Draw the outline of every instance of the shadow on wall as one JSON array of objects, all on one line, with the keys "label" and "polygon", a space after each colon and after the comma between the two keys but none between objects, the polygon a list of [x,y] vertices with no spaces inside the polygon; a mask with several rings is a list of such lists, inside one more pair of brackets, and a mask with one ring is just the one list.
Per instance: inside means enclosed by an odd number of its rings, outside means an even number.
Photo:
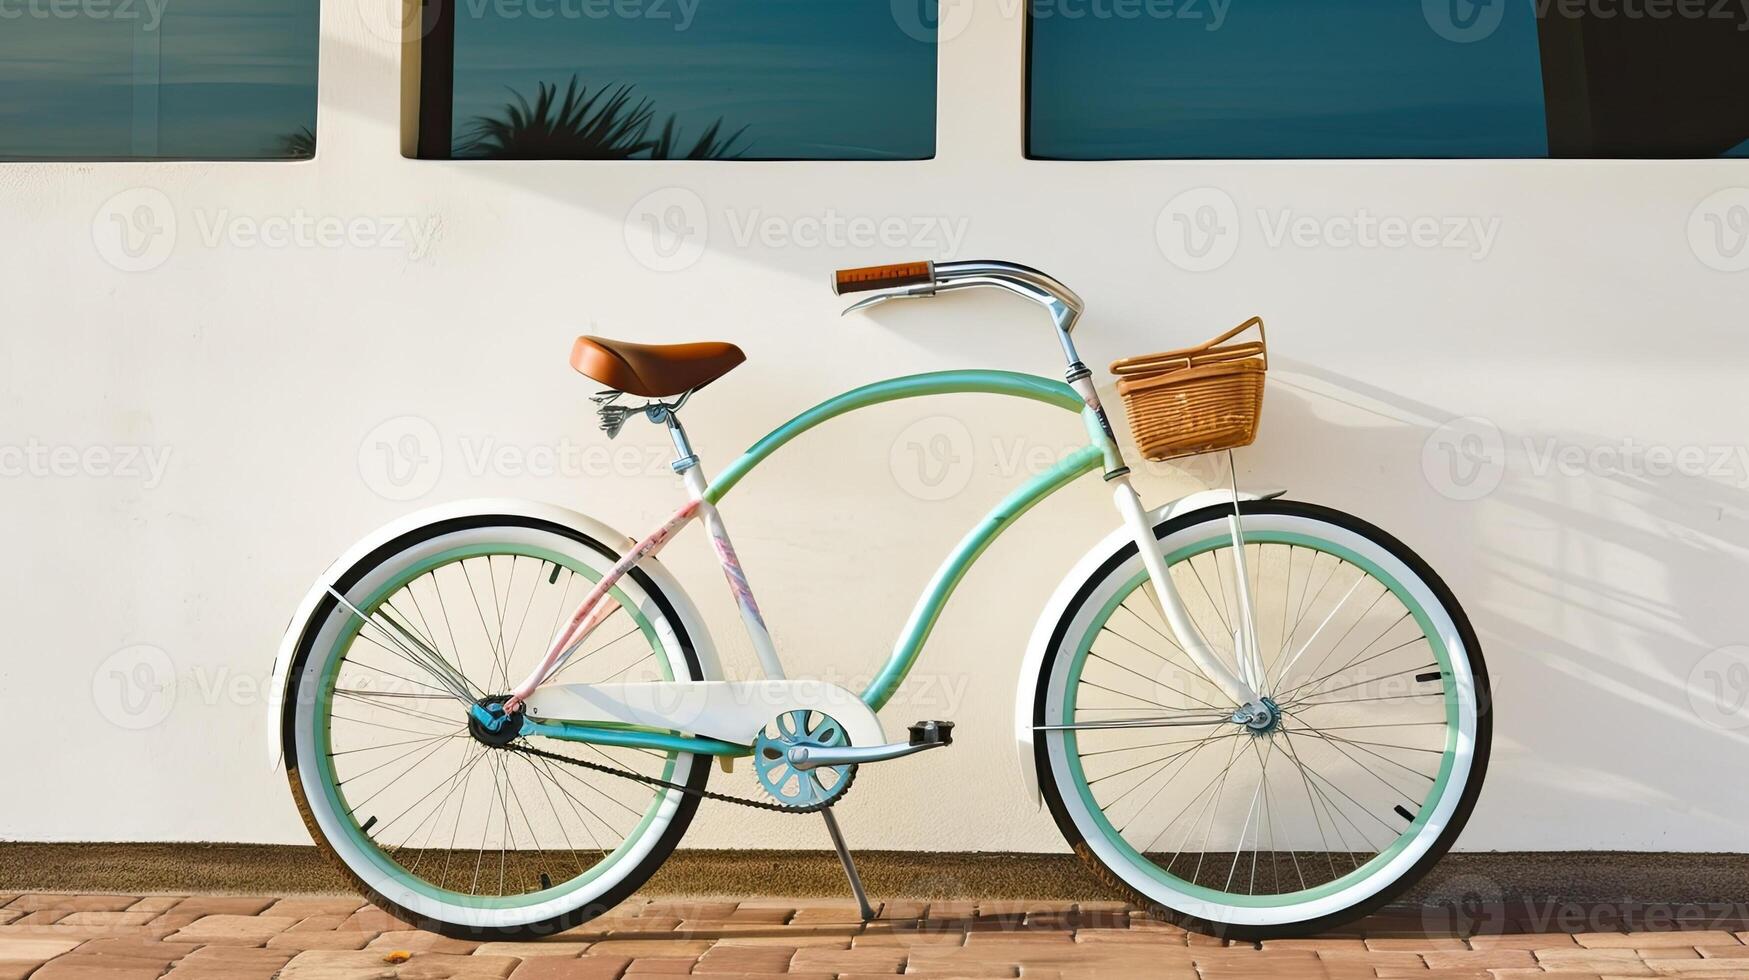
[{"label": "shadow on wall", "polygon": [[[1259,446],[1274,473],[1351,474],[1337,492],[1350,499],[1329,500],[1386,528],[1428,526],[1429,508],[1445,531],[1438,540],[1407,543],[1455,583],[1488,657],[1496,704],[1495,755],[1497,767],[1483,798],[1512,799],[1511,820],[1536,819],[1540,799],[1587,798],[1649,805],[1741,829],[1742,818],[1699,799],[1677,799],[1620,773],[1666,771],[1673,766],[1704,771],[1749,750],[1743,707],[1749,696],[1749,647],[1724,645],[1745,639],[1733,622],[1739,610],[1698,610],[1685,596],[1710,594],[1721,580],[1742,579],[1749,545],[1749,473],[1742,447],[1646,445],[1577,430],[1509,431],[1486,419],[1457,417],[1425,403],[1302,361],[1276,358]],[[1517,737],[1525,718],[1566,715],[1569,738],[1528,743]],[[1640,730],[1668,730],[1673,721],[1694,737],[1679,746],[1638,736]],[[1631,592],[1605,583],[1625,580],[1642,584]]]}]

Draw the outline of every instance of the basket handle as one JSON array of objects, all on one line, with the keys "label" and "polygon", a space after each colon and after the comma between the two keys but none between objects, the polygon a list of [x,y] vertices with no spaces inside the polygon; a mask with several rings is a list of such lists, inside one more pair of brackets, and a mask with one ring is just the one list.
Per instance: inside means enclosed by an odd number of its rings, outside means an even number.
[{"label": "basket handle", "polygon": [[[1231,340],[1252,327],[1256,328],[1258,335],[1254,351],[1248,351],[1243,356],[1250,356],[1255,353],[1262,356],[1264,369],[1267,370],[1268,364],[1267,344],[1264,323],[1260,316],[1254,316],[1203,345],[1205,351]],[[1248,349],[1252,344],[1242,345]]]},{"label": "basket handle", "polygon": [[[1120,375],[1149,373],[1165,370],[1176,370],[1243,359],[1261,355],[1263,368],[1267,371],[1267,347],[1262,318],[1255,316],[1236,327],[1210,340],[1191,348],[1127,359],[1114,363],[1112,367],[1113,372]],[[1221,344],[1228,342],[1252,327],[1258,329],[1258,339],[1220,348]]]}]

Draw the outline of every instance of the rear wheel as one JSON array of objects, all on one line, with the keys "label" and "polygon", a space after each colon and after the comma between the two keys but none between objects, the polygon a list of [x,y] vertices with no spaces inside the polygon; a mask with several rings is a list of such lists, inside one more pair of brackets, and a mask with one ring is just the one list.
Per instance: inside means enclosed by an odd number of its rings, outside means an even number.
[{"label": "rear wheel", "polygon": [[1467,819],[1483,781],[1490,734],[1487,679],[1479,648],[1462,609],[1433,572],[1403,545],[1376,528],[1338,511],[1271,500],[1243,506],[1245,551],[1237,563],[1228,529],[1229,507],[1206,508],[1156,527],[1176,589],[1205,641],[1230,665],[1236,665],[1242,594],[1248,591],[1259,657],[1248,668],[1277,713],[1262,727],[1209,719],[1232,713],[1234,705],[1195,667],[1158,610],[1134,543],[1107,559],[1070,602],[1057,626],[1041,672],[1033,722],[1040,783],[1058,825],[1076,851],[1104,877],[1170,918],[1232,938],[1268,938],[1317,931],[1373,910],[1414,882],[1447,850]]},{"label": "rear wheel", "polygon": [[[293,665],[285,721],[290,785],[312,836],[374,901],[406,920],[452,935],[495,938],[551,934],[585,921],[616,904],[647,880],[678,843],[696,808],[698,797],[524,753],[526,737],[505,743],[469,724],[468,703],[500,698],[538,663],[559,624],[618,558],[611,549],[574,529],[528,517],[475,516],[423,527],[379,549],[345,574],[335,586],[347,602],[324,601],[306,625]],[[612,590],[619,607],[553,676],[574,682],[704,679],[685,624],[650,578],[635,569]],[[541,740],[541,750],[703,789],[710,759],[691,754]]]}]

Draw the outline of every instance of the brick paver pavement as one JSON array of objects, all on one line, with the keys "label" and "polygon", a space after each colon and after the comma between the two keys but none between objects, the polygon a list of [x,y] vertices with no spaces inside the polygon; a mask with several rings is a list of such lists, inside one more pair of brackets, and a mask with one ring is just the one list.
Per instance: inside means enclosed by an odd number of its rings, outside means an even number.
[{"label": "brick paver pavement", "polygon": [[152,896],[0,893],[0,980],[612,980],[660,980],[660,975],[690,974],[722,980],[871,980],[900,974],[937,980],[1010,977],[1046,980],[1141,977],[1165,980],[1490,980],[1642,977],[1749,978],[1749,927],[1718,917],[1627,915],[1622,921],[1657,923],[1655,929],[1598,930],[1596,915],[1568,916],[1590,932],[1503,928],[1468,938],[1432,934],[1441,916],[1415,909],[1391,909],[1333,937],[1231,944],[1159,923],[1119,903],[895,901],[873,923],[861,923],[849,904],[809,899],[635,899],[584,926],[539,942],[463,942],[416,930],[351,897]]}]

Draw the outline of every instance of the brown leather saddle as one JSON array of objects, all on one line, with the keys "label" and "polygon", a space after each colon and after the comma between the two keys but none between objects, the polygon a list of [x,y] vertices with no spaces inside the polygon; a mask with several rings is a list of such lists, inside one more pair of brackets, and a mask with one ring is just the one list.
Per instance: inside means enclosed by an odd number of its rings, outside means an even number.
[{"label": "brown leather saddle", "polygon": [[616,391],[651,398],[665,398],[701,388],[724,375],[745,360],[745,355],[737,346],[723,341],[665,345],[640,344],[585,335],[577,337],[571,355],[571,364],[580,373]]}]

